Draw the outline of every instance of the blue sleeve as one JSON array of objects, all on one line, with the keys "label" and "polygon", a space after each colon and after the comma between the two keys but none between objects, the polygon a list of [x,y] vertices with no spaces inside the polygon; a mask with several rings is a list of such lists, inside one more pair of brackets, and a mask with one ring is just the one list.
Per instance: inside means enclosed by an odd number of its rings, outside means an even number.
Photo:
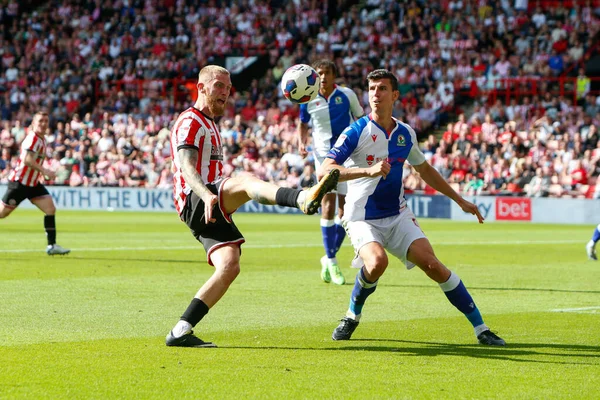
[{"label": "blue sleeve", "polygon": [[307,109],[307,105],[306,103],[300,105],[300,119],[302,123],[307,123],[310,121],[311,117]]},{"label": "blue sleeve", "polygon": [[326,157],[334,160],[338,165],[342,165],[350,156],[353,153],[357,146],[360,135],[358,131],[354,127],[352,124],[351,126],[345,129],[340,135],[337,140],[328,153]]}]

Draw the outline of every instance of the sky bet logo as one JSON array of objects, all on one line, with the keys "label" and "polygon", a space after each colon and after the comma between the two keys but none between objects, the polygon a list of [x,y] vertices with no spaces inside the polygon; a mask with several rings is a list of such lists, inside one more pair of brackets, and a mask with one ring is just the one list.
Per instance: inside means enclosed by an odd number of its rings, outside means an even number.
[{"label": "sky bet logo", "polygon": [[516,198],[498,197],[496,200],[496,220],[503,221],[501,220],[510,221],[531,221],[532,217],[531,206],[531,199],[527,198]]}]

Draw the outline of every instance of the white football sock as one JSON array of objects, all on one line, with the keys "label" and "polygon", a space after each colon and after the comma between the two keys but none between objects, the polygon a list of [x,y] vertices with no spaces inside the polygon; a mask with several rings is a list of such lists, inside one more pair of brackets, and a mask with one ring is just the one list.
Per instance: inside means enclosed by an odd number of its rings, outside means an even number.
[{"label": "white football sock", "polygon": [[487,330],[489,330],[489,328],[487,325],[483,324],[475,327],[474,326],[475,336],[478,336],[483,332]]},{"label": "white football sock", "polygon": [[358,322],[360,320],[361,316],[361,314],[355,315],[352,311],[348,310],[346,314],[346,318],[347,317],[354,320]]},{"label": "white football sock", "polygon": [[297,200],[296,200],[298,207],[298,208],[302,208],[306,198],[306,190],[302,190],[299,194]]},{"label": "white football sock", "polygon": [[176,339],[177,338],[184,336],[186,334],[190,333],[192,329],[192,325],[188,322],[183,320],[180,320],[175,326],[172,330],[173,335]]}]

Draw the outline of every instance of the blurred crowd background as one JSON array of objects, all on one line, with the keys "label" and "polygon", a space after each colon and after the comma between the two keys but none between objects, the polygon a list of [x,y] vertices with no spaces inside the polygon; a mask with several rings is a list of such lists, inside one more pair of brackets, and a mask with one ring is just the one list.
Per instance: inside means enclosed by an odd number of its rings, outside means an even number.
[{"label": "blurred crowd background", "polygon": [[[283,186],[306,187],[316,183],[313,159],[298,156],[296,136],[299,109],[283,98],[278,86],[283,73],[291,65],[325,58],[334,60],[339,70],[337,83],[354,89],[368,114],[369,110],[365,76],[375,68],[389,68],[399,79],[400,100],[395,105],[394,116],[415,127],[428,160],[460,193],[600,198],[600,140],[600,81],[585,69],[599,52],[600,8],[599,1],[455,0],[438,2],[382,0],[351,1],[249,0],[112,0],[8,1],[0,5],[0,183],[5,183],[16,164],[20,145],[35,111],[46,108],[51,118],[46,164],[59,172],[52,185],[172,188],[169,136],[171,126],[180,112],[192,105],[197,74],[202,66],[233,57],[259,57],[268,67],[236,81],[225,116],[218,120],[225,143],[226,174],[231,175],[250,173]],[[406,192],[434,193],[408,164],[404,176]]]}]

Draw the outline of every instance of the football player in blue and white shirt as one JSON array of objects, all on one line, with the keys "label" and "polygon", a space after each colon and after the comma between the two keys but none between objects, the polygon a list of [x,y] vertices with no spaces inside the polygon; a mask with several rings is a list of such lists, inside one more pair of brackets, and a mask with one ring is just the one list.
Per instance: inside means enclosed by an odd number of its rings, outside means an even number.
[{"label": "football player in blue and white shirt", "polygon": [[334,340],[348,340],[358,325],[364,303],[368,296],[375,291],[379,279],[387,268],[389,262],[386,250],[401,260],[409,269],[417,265],[432,279],[438,283],[450,302],[467,317],[474,328],[476,337],[481,344],[503,346],[505,342],[489,330],[472,298],[459,277],[440,262],[435,255],[430,243],[419,226],[414,215],[408,207],[404,198],[402,175],[403,165],[407,161],[415,168],[427,184],[452,199],[466,212],[475,215],[482,224],[483,218],[475,205],[463,199],[426,160],[419,148],[414,130],[408,125],[392,117],[393,104],[399,97],[397,78],[390,72],[379,68],[367,76],[369,102],[373,113],[356,121],[342,133],[324,161],[319,174],[324,174],[334,168],[340,169],[340,180],[349,182],[343,221],[361,266],[352,293],[348,312],[332,335]]},{"label": "football player in blue and white shirt", "polygon": [[600,241],[600,223],[594,230],[592,238],[587,244],[586,247],[586,251],[589,259],[595,261],[597,261],[597,257],[596,246],[597,242]]},{"label": "football player in blue and white shirt", "polygon": [[[300,106],[300,123],[298,127],[300,156],[306,156],[306,146],[308,139],[309,121],[312,125],[312,131],[315,165],[316,170],[320,167],[330,149],[344,129],[348,127],[354,120],[361,117],[364,113],[357,96],[351,89],[335,85],[337,68],[334,62],[326,60],[321,60],[312,65],[320,76],[320,84],[319,93],[316,98],[307,103]],[[345,231],[341,224],[341,219],[343,215],[344,199],[346,192],[346,184],[342,183],[337,186],[337,199],[335,193],[327,194],[322,202],[322,207],[321,229],[325,251],[325,255],[321,259],[321,277],[324,282],[332,281],[336,284],[344,285],[345,279],[339,268],[336,256],[345,236]],[[336,200],[338,201],[338,216],[335,216]]]}]

